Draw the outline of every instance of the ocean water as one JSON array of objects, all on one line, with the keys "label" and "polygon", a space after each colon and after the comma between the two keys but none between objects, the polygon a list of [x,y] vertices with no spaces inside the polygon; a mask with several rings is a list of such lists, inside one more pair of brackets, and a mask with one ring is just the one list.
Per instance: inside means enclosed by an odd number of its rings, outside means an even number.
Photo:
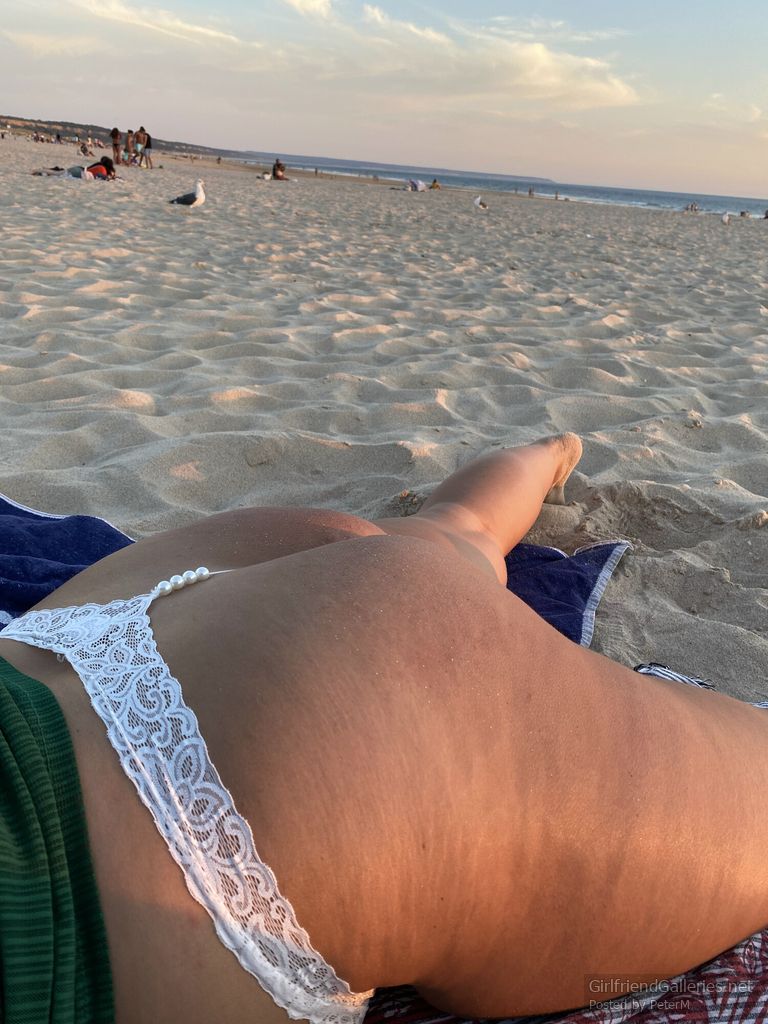
[{"label": "ocean water", "polygon": [[[562,183],[542,178],[460,171],[436,167],[422,167],[286,154],[279,154],[287,166],[305,170],[317,170],[341,175],[373,177],[402,184],[410,178],[424,180],[428,185],[435,176],[443,185],[469,189],[479,192],[516,192],[525,195],[531,185],[537,195],[587,202],[648,208],[682,210],[691,202],[697,202],[702,212],[714,214],[748,212],[753,216],[762,218],[768,209],[768,198],[708,195],[691,192],[671,192]],[[274,154],[247,153],[248,162],[270,166],[274,159]]]}]

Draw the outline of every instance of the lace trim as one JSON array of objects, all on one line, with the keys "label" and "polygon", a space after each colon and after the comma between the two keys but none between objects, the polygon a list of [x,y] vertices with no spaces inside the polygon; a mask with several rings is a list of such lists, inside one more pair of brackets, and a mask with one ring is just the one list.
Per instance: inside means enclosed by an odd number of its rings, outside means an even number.
[{"label": "lace trim", "polygon": [[371,993],[354,993],[312,947],[307,933],[299,924],[290,902],[281,896],[273,872],[258,857],[249,823],[238,813],[211,760],[194,713],[184,702],[180,686],[158,651],[147,612],[157,592],[103,605],[93,604],[25,613],[3,629],[3,636],[64,655],[80,678],[122,764],[184,874],[189,893],[209,912],[221,941],[290,1017],[332,1024],[356,1024],[362,1019]]}]

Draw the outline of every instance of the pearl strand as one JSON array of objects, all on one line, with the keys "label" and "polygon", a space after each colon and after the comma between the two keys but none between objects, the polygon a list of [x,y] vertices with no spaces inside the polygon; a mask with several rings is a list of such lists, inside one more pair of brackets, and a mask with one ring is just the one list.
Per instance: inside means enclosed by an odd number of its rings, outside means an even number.
[{"label": "pearl strand", "polygon": [[161,580],[153,589],[153,593],[159,596],[165,596],[174,591],[182,589],[186,586],[209,578],[212,574],[207,567],[202,566],[194,570],[187,570],[182,574],[173,575],[169,580]]}]

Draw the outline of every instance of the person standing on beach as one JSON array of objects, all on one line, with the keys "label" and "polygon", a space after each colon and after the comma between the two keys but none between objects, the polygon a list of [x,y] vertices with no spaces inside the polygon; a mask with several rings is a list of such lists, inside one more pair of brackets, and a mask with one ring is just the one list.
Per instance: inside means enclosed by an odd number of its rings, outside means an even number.
[{"label": "person standing on beach", "polygon": [[[144,129],[141,130],[144,131],[145,139],[142,157],[144,161],[144,166],[148,169],[153,169],[152,156],[152,136]],[[141,158],[140,160],[140,166],[141,164]]]},{"label": "person standing on beach", "polygon": [[120,164],[122,161],[121,145],[122,137],[121,133],[117,127],[113,127],[110,133],[113,155],[113,160],[115,164]]},{"label": "person standing on beach", "polygon": [[124,157],[124,163],[129,166],[135,159],[135,142],[133,130],[129,129],[126,134]]},{"label": "person standing on beach", "polygon": [[142,165],[144,148],[146,143],[146,132],[143,126],[140,126],[134,137],[135,151],[138,162],[138,166],[141,167]]}]

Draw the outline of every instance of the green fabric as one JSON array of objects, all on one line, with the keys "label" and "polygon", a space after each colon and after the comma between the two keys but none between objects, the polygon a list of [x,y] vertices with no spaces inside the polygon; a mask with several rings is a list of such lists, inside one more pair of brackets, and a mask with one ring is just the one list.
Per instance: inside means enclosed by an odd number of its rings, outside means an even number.
[{"label": "green fabric", "polygon": [[105,1024],[114,1020],[112,984],[105,930],[91,860],[78,774],[72,744],[62,712],[51,690],[0,660],[0,1020],[5,1024]]}]

